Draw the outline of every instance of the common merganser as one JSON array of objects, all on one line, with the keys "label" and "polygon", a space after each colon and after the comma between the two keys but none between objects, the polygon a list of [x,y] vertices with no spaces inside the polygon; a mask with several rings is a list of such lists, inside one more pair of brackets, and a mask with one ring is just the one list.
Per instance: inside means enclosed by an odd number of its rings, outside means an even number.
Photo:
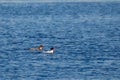
[{"label": "common merganser", "polygon": [[43,49],[43,45],[41,45],[36,48],[30,48],[30,50],[42,50]]},{"label": "common merganser", "polygon": [[46,53],[52,53],[53,55],[54,49],[55,48],[50,48],[50,50],[43,51]]}]

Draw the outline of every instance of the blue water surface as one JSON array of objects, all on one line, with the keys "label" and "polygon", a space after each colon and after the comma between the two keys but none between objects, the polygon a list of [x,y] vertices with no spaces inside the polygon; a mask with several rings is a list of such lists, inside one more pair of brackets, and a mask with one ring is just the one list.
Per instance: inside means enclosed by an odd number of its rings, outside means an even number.
[{"label": "blue water surface", "polygon": [[[115,2],[107,3],[108,2],[95,3],[89,2],[91,3],[78,2],[80,3],[0,3],[0,80],[120,80],[120,3],[113,3]],[[50,48],[54,46],[55,50],[54,54],[46,54],[42,52],[38,51],[34,51],[28,50],[28,48],[35,47],[39,46],[40,44],[44,45],[44,50],[48,50]]]}]

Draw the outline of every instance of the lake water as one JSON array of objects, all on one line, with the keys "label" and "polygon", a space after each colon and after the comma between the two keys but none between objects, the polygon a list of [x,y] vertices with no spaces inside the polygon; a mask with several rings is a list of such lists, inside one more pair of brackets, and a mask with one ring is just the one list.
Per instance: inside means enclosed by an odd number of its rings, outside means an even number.
[{"label": "lake water", "polygon": [[[109,3],[105,2],[106,3],[85,3],[80,3],[0,3],[0,80],[120,80],[120,3],[112,3],[114,2]],[[38,51],[34,51],[28,50],[28,48],[35,47],[39,46],[40,44],[44,44],[44,50],[48,50],[50,48],[54,46],[55,50],[54,54],[46,54],[42,52]]]}]

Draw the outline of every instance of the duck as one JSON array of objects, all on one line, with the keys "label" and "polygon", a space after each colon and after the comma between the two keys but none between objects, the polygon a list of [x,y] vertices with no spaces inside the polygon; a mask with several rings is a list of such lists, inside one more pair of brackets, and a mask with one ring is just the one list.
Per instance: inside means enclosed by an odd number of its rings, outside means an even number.
[{"label": "duck", "polygon": [[54,52],[54,48],[53,47],[49,49],[51,50],[48,50],[44,51],[44,53],[48,53],[53,54]]},{"label": "duck", "polygon": [[43,45],[40,45],[36,48],[31,48],[28,50],[42,50],[43,49]]}]

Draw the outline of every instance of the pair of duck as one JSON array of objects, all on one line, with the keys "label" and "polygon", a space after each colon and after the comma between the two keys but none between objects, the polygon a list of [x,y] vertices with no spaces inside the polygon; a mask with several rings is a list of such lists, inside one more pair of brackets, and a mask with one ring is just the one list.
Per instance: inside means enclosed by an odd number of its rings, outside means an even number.
[{"label": "pair of duck", "polygon": [[45,53],[53,53],[54,52],[54,48],[53,47],[49,49],[51,50],[43,50],[43,45],[41,45],[36,48],[30,48],[30,50],[39,50],[44,52]]}]

